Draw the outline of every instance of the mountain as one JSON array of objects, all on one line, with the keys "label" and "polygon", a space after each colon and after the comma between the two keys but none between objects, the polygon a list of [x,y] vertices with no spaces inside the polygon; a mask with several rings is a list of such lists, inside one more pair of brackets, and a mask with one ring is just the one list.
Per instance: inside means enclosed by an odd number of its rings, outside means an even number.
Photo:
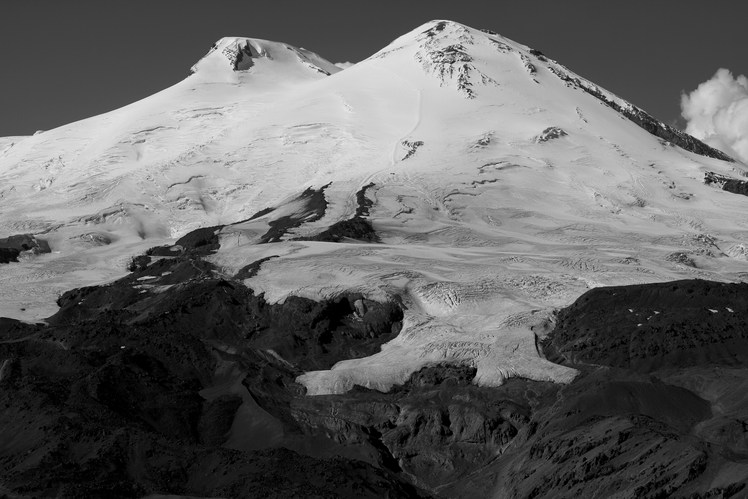
[{"label": "mountain", "polygon": [[747,208],[746,167],[585,79],[539,52],[501,36],[448,21],[433,21],[407,33],[367,59],[343,70],[312,52],[276,42],[240,37],[221,38],[193,67],[191,76],[168,89],[118,110],[31,136],[0,138],[0,262],[0,332],[0,382],[6,387],[1,492],[27,495],[170,494],[214,496],[368,494],[507,497],[634,496],[735,497],[746,492],[745,428],[748,406],[739,389],[746,381],[745,288],[748,228],[739,215]]}]

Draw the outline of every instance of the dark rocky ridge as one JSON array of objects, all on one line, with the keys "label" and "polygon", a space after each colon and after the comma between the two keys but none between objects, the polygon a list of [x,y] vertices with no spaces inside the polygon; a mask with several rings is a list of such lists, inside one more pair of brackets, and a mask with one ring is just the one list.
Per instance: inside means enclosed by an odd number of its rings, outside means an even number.
[{"label": "dark rocky ridge", "polygon": [[699,280],[684,280],[654,284],[596,288],[582,295],[575,303],[559,312],[553,335],[543,347],[548,358],[553,361],[576,364],[584,363],[627,368],[642,372],[668,368],[681,368],[705,365],[742,366],[748,358],[748,283],[730,284]]},{"label": "dark rocky ridge", "polygon": [[345,242],[346,239],[370,243],[376,243],[381,242],[372,225],[369,221],[361,217],[356,216],[350,219],[337,222],[332,225],[327,229],[313,236],[295,238],[292,240],[303,241]]},{"label": "dark rocky ridge", "polygon": [[[196,229],[179,238],[174,244],[150,248],[144,256],[173,257],[182,255],[186,253],[205,256],[214,252],[220,247],[220,232],[227,227],[258,219],[275,211],[278,207],[268,207],[257,212],[250,218],[226,225],[220,225]],[[323,217],[327,208],[327,201],[324,195],[324,190],[331,184],[327,184],[319,189],[307,188],[289,202],[294,203],[300,203],[302,207],[299,212],[292,215],[287,215],[268,221],[268,230],[260,238],[260,243],[268,243],[279,242],[290,230],[306,223],[315,221]],[[134,257],[131,270],[137,269],[142,262],[148,263],[141,256]]]},{"label": "dark rocky ridge", "polygon": [[[603,91],[593,84],[571,76],[554,65],[548,65],[549,70],[568,85],[580,89],[598,99],[603,103],[651,134],[657,137],[693,153],[730,162],[735,162],[731,157],[688,134],[659,121],[641,109],[635,106],[623,107],[605,95]],[[538,51],[531,51],[540,61],[549,61],[546,57]]]},{"label": "dark rocky ridge", "polygon": [[261,238],[261,243],[278,242],[289,230],[300,226],[306,222],[310,222],[323,218],[328,204],[324,195],[324,190],[330,185],[328,184],[316,190],[308,187],[296,200],[305,202],[304,212],[291,216],[284,216],[268,222],[270,229]]},{"label": "dark rocky ridge", "polygon": [[241,281],[248,279],[255,276],[259,271],[263,263],[270,260],[278,257],[278,255],[274,255],[272,256],[266,257],[253,262],[243,267],[234,277],[234,279]]},{"label": "dark rocky ridge", "polygon": [[748,181],[737,179],[711,172],[705,172],[705,184],[709,185],[713,184],[719,186],[722,190],[737,194],[748,196]]},{"label": "dark rocky ridge", "polygon": [[365,219],[369,214],[369,209],[373,206],[373,202],[366,197],[366,191],[376,184],[371,183],[364,186],[356,193],[357,205],[355,215],[350,219],[339,221],[333,224],[325,230],[313,236],[293,238],[294,240],[309,241],[343,242],[347,240],[351,240],[369,243],[377,243],[381,241],[370,221]]}]

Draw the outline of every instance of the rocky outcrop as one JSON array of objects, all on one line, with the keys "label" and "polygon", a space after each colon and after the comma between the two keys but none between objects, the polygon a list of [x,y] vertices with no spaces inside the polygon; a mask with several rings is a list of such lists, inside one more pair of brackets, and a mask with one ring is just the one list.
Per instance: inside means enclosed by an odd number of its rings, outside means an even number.
[{"label": "rocky outcrop", "polygon": [[327,208],[327,202],[324,195],[324,190],[330,185],[329,184],[318,189],[308,188],[302,193],[298,197],[295,201],[304,203],[304,211],[291,215],[286,215],[267,222],[270,228],[261,238],[260,243],[278,242],[290,230],[300,226],[304,223],[319,220],[324,216]]},{"label": "rocky outcrop", "polygon": [[742,366],[748,361],[748,283],[730,284],[699,280],[678,281],[652,284],[595,288],[582,295],[575,303],[559,312],[554,331],[542,348],[550,360],[564,363],[601,365],[633,369],[640,372],[705,365]]},{"label": "rocky outcrop", "polygon": [[260,270],[263,263],[270,260],[278,257],[278,255],[271,255],[273,256],[266,257],[253,262],[241,268],[238,273],[234,277],[234,279],[241,281],[254,277]]},{"label": "rocky outcrop", "polygon": [[333,224],[327,229],[313,236],[293,238],[294,240],[309,241],[343,242],[349,240],[371,243],[376,243],[381,242],[379,237],[370,221],[365,219],[369,214],[369,209],[373,206],[373,202],[366,197],[366,191],[375,185],[371,183],[361,188],[356,194],[357,202],[357,206],[355,214],[353,218],[337,222]]},{"label": "rocky outcrop", "polygon": [[[474,45],[475,39],[468,29],[460,24],[448,21],[438,21],[433,23],[417,37],[419,44],[419,49],[414,56],[416,61],[420,63],[424,71],[436,78],[443,87],[450,86],[467,99],[476,99],[476,90],[479,85],[487,85],[498,86],[497,82],[481,70],[471,54],[470,46]],[[501,43],[496,41],[491,39],[492,43]]]},{"label": "rocky outcrop", "polygon": [[29,252],[35,254],[51,253],[49,245],[45,240],[36,238],[33,234],[19,234],[10,236],[6,238],[0,238],[0,263],[4,263],[17,262],[19,257],[22,252]]},{"label": "rocky outcrop", "polygon": [[150,257],[174,257],[184,255],[199,255],[203,256],[211,254],[220,248],[219,236],[220,230],[224,228],[224,225],[199,228],[189,232],[181,237],[172,245],[153,247],[148,250],[145,255],[134,256],[128,269],[129,271],[143,270],[150,262]]},{"label": "rocky outcrop", "polygon": [[313,236],[296,238],[294,240],[320,241],[333,242],[341,242],[348,239],[371,243],[376,242],[381,242],[371,223],[367,220],[359,217],[355,217],[351,219],[339,221],[332,225],[327,229]]},{"label": "rocky outcrop", "polygon": [[547,128],[540,134],[535,138],[535,142],[540,143],[547,142],[551,140],[560,138],[568,135],[568,133],[559,127],[552,126]]},{"label": "rocky outcrop", "polygon": [[20,254],[20,250],[13,248],[0,248],[0,263],[18,262],[18,257]]},{"label": "rocky outcrop", "polygon": [[748,196],[748,181],[744,180],[740,180],[713,172],[706,172],[705,175],[704,183],[708,185],[715,185],[719,187],[723,190],[729,192]]},{"label": "rocky outcrop", "polygon": [[667,261],[676,263],[690,267],[696,268],[696,264],[689,254],[684,252],[674,252],[666,255],[665,260]]},{"label": "rocky outcrop", "polygon": [[415,141],[403,140],[401,143],[404,148],[406,149],[406,153],[402,160],[406,160],[414,155],[420,147],[424,145],[424,141]]}]

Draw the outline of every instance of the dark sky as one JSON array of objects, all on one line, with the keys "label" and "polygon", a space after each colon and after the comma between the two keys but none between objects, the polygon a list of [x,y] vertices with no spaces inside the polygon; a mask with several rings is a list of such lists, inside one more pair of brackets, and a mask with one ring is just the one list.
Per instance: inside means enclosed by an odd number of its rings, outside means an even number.
[{"label": "dark sky", "polygon": [[682,90],[692,90],[722,66],[738,74],[748,74],[747,2],[736,0],[605,0],[508,1],[434,0],[340,0],[301,1],[167,0],[3,0],[0,9],[0,136],[28,134],[115,109],[165,88],[187,76],[190,68],[221,36],[244,36],[281,41],[312,50],[334,62],[361,60],[404,33],[431,19],[450,19],[477,28],[488,28],[539,50],[578,73],[670,123],[679,117],[679,100]]}]

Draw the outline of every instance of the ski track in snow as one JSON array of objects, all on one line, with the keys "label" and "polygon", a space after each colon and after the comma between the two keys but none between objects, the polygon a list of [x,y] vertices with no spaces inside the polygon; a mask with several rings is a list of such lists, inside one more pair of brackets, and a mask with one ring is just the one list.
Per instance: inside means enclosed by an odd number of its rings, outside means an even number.
[{"label": "ski track in snow", "polygon": [[[342,361],[330,370],[306,373],[299,378],[311,394],[339,393],[357,384],[385,391],[425,365],[445,361],[476,366],[478,384],[493,386],[513,376],[567,383],[576,372],[543,360],[534,345],[555,309],[569,304],[590,287],[701,277],[725,282],[746,277],[747,223],[735,218],[748,208],[748,199],[702,184],[705,170],[736,176],[746,167],[700,156],[666,145],[589,94],[567,85],[553,73],[559,66],[532,55],[525,46],[453,24],[423,44],[419,38],[429,24],[397,40],[371,58],[340,72],[322,59],[272,42],[253,40],[253,47],[271,58],[257,57],[246,71],[231,71],[229,52],[213,51],[195,66],[196,73],[166,90],[121,109],[29,137],[0,139],[0,237],[30,231],[49,241],[53,254],[22,257],[22,262],[0,267],[0,315],[35,321],[54,314],[57,294],[74,287],[104,283],[124,275],[130,257],[201,227],[240,222],[269,207],[275,211],[223,229],[220,251],[209,259],[231,277],[247,264],[275,254],[246,284],[273,303],[294,295],[318,299],[353,291],[375,300],[401,299],[407,308],[402,333],[371,357]],[[290,241],[292,237],[312,235],[356,213],[358,191],[371,183],[369,219],[384,244],[355,244]],[[293,201],[306,189],[327,186],[324,217],[291,230],[280,243],[256,244],[273,221],[301,210]],[[418,51],[447,50],[456,35],[476,71],[447,71],[449,50],[439,56],[440,73],[428,72],[416,58]],[[551,126],[568,133],[539,144],[535,138]],[[666,258],[681,251],[695,260],[696,268]],[[232,47],[236,39],[223,39],[218,45]],[[713,239],[715,247],[693,242]]]}]

